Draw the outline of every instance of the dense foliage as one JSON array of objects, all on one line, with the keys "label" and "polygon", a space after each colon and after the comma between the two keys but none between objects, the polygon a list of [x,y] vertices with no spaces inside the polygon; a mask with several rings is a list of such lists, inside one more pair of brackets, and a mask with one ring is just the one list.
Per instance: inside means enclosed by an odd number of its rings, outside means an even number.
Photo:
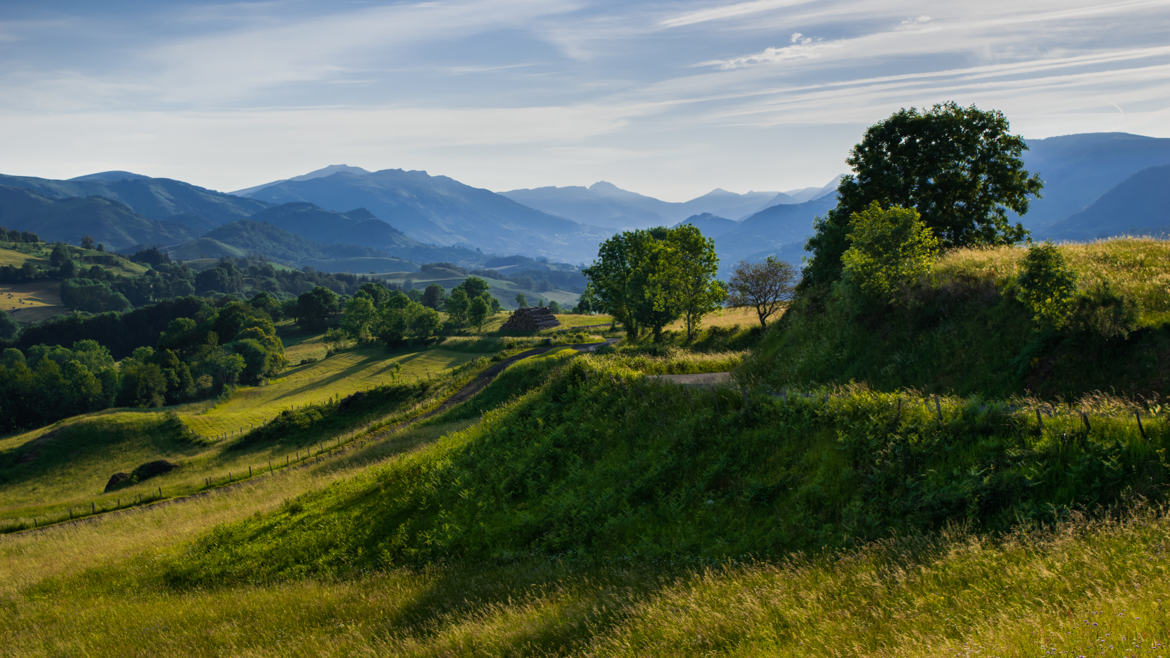
[{"label": "dense foliage", "polygon": [[916,209],[944,248],[978,245],[1010,244],[1023,239],[1027,233],[1020,224],[1009,223],[1008,212],[1026,213],[1030,197],[1038,197],[1042,184],[1038,177],[1024,169],[1021,154],[1027,147],[1024,138],[1009,133],[1008,121],[1000,111],[983,111],[973,106],[964,108],[950,101],[920,113],[916,108],[903,109],[868,129],[847,160],[854,173],[843,178],[838,187],[838,205],[816,223],[816,232],[806,248],[814,254],[804,273],[804,287],[823,285],[838,278],[852,214],[864,210],[872,203]]},{"label": "dense foliage", "polygon": [[852,214],[847,239],[850,247],[842,254],[843,280],[857,289],[867,298],[885,304],[894,304],[906,299],[909,288],[929,271],[937,257],[939,242],[929,227],[922,222],[917,210],[897,207],[883,208],[875,201],[867,209]]},{"label": "dense foliage", "polygon": [[585,271],[598,307],[612,315],[624,325],[630,338],[635,339],[648,329],[656,338],[665,326],[676,319],[685,318],[688,335],[692,335],[702,316],[716,309],[726,297],[726,289],[714,278],[718,263],[713,242],[692,225],[684,224],[673,228],[661,227],[623,232],[608,239],[600,246],[597,259]]},{"label": "dense foliage", "polygon": [[[219,308],[198,305],[193,317],[180,316],[169,320],[153,346],[138,346],[116,363],[110,349],[92,338],[79,339],[71,347],[37,344],[22,350],[14,348],[4,349],[0,367],[0,432],[45,424],[72,415],[118,406],[155,407],[218,395],[229,385],[260,383],[284,367],[283,345],[275,333],[271,319],[262,311],[237,300]],[[109,316],[111,330],[117,332],[119,316]],[[172,303],[168,309],[182,308]]]}]

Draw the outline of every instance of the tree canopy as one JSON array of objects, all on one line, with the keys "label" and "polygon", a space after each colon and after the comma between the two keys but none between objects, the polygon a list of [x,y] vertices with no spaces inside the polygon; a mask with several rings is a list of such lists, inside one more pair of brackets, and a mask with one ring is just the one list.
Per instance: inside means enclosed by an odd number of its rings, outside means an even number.
[{"label": "tree canopy", "polygon": [[623,232],[608,239],[600,246],[598,256],[592,265],[584,270],[598,305],[623,323],[628,334],[634,339],[647,329],[657,336],[665,325],[681,317],[687,320],[690,335],[703,315],[715,309],[725,296],[723,285],[714,279],[718,262],[713,241],[705,237],[691,224],[672,228],[661,227]]},{"label": "tree canopy", "polygon": [[1027,148],[1024,138],[1010,133],[1008,121],[1001,112],[962,107],[950,101],[921,112],[915,108],[903,109],[868,129],[861,142],[853,148],[847,161],[854,173],[843,177],[838,187],[838,205],[816,223],[816,231],[806,248],[814,254],[804,273],[805,286],[826,283],[840,277],[842,254],[846,251],[852,213],[865,211],[871,203],[916,209],[927,227],[937,236],[942,248],[1015,243],[1028,235],[1022,224],[1009,222],[1008,212],[1026,213],[1031,197],[1038,197],[1043,182],[1023,168],[1022,154]]}]

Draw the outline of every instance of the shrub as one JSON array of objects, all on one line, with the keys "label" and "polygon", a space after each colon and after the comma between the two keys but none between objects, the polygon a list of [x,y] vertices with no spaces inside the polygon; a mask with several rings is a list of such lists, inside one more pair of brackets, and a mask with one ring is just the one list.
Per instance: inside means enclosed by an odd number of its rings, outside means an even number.
[{"label": "shrub", "polygon": [[1030,247],[1024,261],[1023,268],[1016,281],[1017,298],[1029,308],[1036,323],[1044,328],[1059,329],[1066,325],[1073,305],[1076,279],[1075,273],[1067,264],[1063,256],[1056,246],[1049,242]]},{"label": "shrub", "polygon": [[874,201],[866,210],[852,214],[850,222],[849,247],[842,256],[845,280],[852,284],[871,300],[892,304],[906,298],[905,291],[922,276],[929,272],[938,255],[939,241],[915,209],[896,207],[884,208]]}]

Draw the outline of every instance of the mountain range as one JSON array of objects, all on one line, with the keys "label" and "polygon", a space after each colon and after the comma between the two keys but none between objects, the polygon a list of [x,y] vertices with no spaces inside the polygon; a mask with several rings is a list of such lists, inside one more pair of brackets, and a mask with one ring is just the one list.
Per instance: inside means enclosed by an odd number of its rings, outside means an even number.
[{"label": "mountain range", "polygon": [[[689,222],[714,239],[725,271],[741,259],[756,260],[772,255],[798,263],[815,218],[835,205],[836,179],[821,187],[739,194],[718,189],[685,202],[669,202],[625,190],[605,181],[586,186],[519,189],[498,193],[425,172],[390,169],[373,172],[345,165],[333,165],[295,177],[274,181],[228,194],[173,180],[113,170],[67,180],[0,175],[0,225],[36,232],[47,239],[77,242],[86,234],[116,250],[158,244],[177,256],[190,257],[256,253],[296,266],[311,264],[322,269],[401,267],[405,271],[420,263],[446,261],[476,267],[501,256],[520,255],[533,262],[586,263],[595,256],[598,243],[617,231]],[[1170,140],[1113,132],[1029,140],[1024,165],[1044,179],[1044,191],[1020,220],[1037,239],[1087,239],[1128,233],[1161,234],[1170,231]]]}]

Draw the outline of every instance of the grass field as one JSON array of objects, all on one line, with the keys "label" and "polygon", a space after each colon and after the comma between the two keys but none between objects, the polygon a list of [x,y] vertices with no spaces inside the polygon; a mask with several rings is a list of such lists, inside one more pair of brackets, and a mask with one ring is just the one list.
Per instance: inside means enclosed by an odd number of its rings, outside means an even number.
[{"label": "grass field", "polygon": [[39,260],[37,257],[30,253],[22,251],[16,249],[0,247],[0,266],[8,266],[19,267],[29,260]]},{"label": "grass field", "polygon": [[1163,509],[1141,507],[1114,520],[1072,516],[1050,528],[1020,528],[997,538],[957,529],[874,542],[845,551],[717,561],[706,565],[623,561],[591,565],[538,557],[479,562],[454,559],[413,568],[393,566],[336,577],[292,576],[258,584],[176,585],[161,576],[160,565],[185,559],[188,543],[207,535],[207,528],[263,515],[276,518],[300,514],[298,494],[343,486],[373,462],[409,464],[427,452],[443,453],[436,439],[467,428],[474,420],[411,428],[361,453],[260,479],[177,505],[159,506],[38,533],[0,537],[0,639],[10,655],[84,655],[125,652],[127,647],[142,647],[142,653],[174,655],[571,655],[594,656],[718,655],[928,656],[949,655],[1165,655],[1170,628],[1170,563],[1163,556],[1170,539],[1170,518]]},{"label": "grass field", "polygon": [[27,324],[40,321],[67,311],[60,300],[60,283],[53,281],[40,281],[31,283],[20,283],[0,284],[0,311],[8,311],[12,313],[12,318],[18,322]]},{"label": "grass field", "polygon": [[[725,328],[738,326],[747,328],[759,325],[759,320],[754,308],[746,307],[730,307],[720,309],[704,316],[700,328],[705,329],[714,327]],[[666,330],[685,331],[685,322],[680,319],[666,326]],[[780,312],[769,318],[769,323],[774,322],[783,313]]]},{"label": "grass field", "polygon": [[226,401],[209,406],[202,403],[180,410],[180,416],[188,427],[205,438],[236,433],[262,423],[286,409],[292,409],[322,402],[360,390],[394,382],[424,379],[472,360],[476,354],[436,349],[390,353],[380,347],[346,349],[326,359],[304,365],[291,367],[279,378],[258,387],[240,387]]}]

